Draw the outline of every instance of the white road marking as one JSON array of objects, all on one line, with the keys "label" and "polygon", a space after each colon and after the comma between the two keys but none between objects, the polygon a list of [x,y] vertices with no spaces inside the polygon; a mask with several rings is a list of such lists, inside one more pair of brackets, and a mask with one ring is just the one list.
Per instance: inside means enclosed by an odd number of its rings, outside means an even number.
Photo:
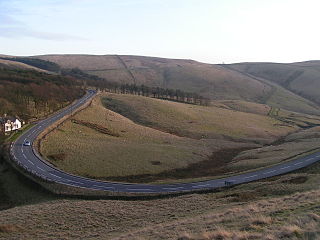
[{"label": "white road marking", "polygon": [[282,167],[281,170],[282,170],[292,167],[290,166],[285,166],[287,167]]},{"label": "white road marking", "polygon": [[297,163],[293,164],[295,165],[299,165],[303,163],[304,162],[299,162]]},{"label": "white road marking", "polygon": [[78,182],[72,180],[66,179],[65,180],[69,182],[78,183]]},{"label": "white road marking", "polygon": [[27,161],[33,165],[35,164],[29,160]]},{"label": "white road marking", "polygon": [[253,175],[251,176],[245,177],[245,179],[256,177],[259,175]]},{"label": "white road marking", "polygon": [[99,190],[108,189],[114,189],[114,187],[110,187],[98,185],[92,185],[92,187],[97,188],[101,189]]},{"label": "white road marking", "polygon": [[211,186],[211,184],[203,184],[205,185],[200,185],[192,186],[192,188],[199,188],[204,187]]},{"label": "white road marking", "polygon": [[38,166],[37,167],[37,168],[44,172],[45,172],[45,170]]},{"label": "white road marking", "polygon": [[57,177],[61,179],[62,178],[54,174],[50,173],[51,175]]},{"label": "white road marking", "polygon": [[310,161],[314,159],[315,158],[310,158],[305,161]]},{"label": "white road marking", "polygon": [[272,173],[278,171],[276,170],[271,170],[273,171],[269,171],[263,174],[267,174]]},{"label": "white road marking", "polygon": [[26,156],[23,152],[23,156],[26,160],[28,158]]},{"label": "white road marking", "polygon": [[149,189],[137,189],[131,188],[133,189],[128,188],[128,189],[125,190],[134,191],[153,191],[155,190]]},{"label": "white road marking", "polygon": [[184,189],[184,187],[179,187],[175,188],[162,188],[165,190],[173,190]]}]

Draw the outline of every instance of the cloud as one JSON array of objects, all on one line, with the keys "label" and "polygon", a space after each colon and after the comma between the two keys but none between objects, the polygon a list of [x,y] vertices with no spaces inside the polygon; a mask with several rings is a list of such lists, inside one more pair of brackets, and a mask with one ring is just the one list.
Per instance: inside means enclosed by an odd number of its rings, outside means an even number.
[{"label": "cloud", "polygon": [[36,31],[25,27],[21,27],[15,26],[17,27],[12,27],[0,26],[0,37],[9,38],[22,38],[26,37],[39,39],[43,40],[60,41],[67,41],[76,40],[80,41],[87,40],[86,38],[65,34]]}]

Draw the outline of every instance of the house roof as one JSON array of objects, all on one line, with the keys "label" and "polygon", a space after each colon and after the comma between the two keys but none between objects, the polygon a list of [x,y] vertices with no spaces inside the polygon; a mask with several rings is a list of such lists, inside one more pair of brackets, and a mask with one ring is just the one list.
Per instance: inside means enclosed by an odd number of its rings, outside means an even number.
[{"label": "house roof", "polygon": [[21,120],[20,119],[16,117],[9,116],[7,117],[0,117],[0,124],[4,124],[5,123],[9,120],[12,122],[16,121],[17,118],[20,122]]}]

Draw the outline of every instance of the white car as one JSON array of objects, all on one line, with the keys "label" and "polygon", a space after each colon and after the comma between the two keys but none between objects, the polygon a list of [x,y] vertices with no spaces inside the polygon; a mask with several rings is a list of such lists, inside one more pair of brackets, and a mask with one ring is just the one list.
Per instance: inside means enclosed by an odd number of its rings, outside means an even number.
[{"label": "white car", "polygon": [[25,146],[31,146],[31,145],[30,141],[26,141],[22,144]]}]

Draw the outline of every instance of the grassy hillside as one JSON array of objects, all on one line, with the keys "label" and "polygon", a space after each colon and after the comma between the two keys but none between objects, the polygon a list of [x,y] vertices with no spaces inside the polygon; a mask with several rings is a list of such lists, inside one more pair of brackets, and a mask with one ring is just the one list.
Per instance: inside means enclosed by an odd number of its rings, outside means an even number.
[{"label": "grassy hillside", "polygon": [[47,72],[44,70],[39,68],[23,63],[6,59],[4,59],[0,58],[0,67],[10,69],[30,70],[33,70],[41,72]]},{"label": "grassy hillside", "polygon": [[116,55],[46,55],[36,57],[47,61],[51,61],[58,64],[63,68],[79,68],[85,72],[108,80],[112,82],[135,84],[142,84],[153,87],[159,87],[175,89],[179,89],[190,92],[195,92],[211,99],[238,100],[242,100],[271,105],[293,111],[311,114],[320,114],[320,108],[310,101],[304,98],[305,96],[312,100],[316,98],[310,98],[306,95],[294,89],[287,89],[276,84],[269,80],[262,81],[253,77],[238,72],[238,68],[231,69],[230,67],[202,63],[190,60],[183,60],[136,56]]},{"label": "grassy hillside", "polygon": [[289,64],[269,63],[245,63],[235,64],[231,65],[231,67],[254,76],[266,79],[276,83],[298,94],[319,104],[320,102],[320,97],[317,89],[320,88],[320,61],[312,61],[310,62],[306,62]]},{"label": "grassy hillside", "polygon": [[[261,105],[236,101],[232,105],[230,101],[224,103],[217,101],[214,106],[208,107],[172,102],[139,96],[129,95],[108,94],[101,97],[97,97],[90,107],[82,111],[46,137],[41,143],[41,153],[52,163],[63,170],[76,174],[107,180],[137,182],[172,181],[218,176],[222,174],[239,172],[274,164],[318,147],[317,143],[301,141],[294,149],[293,144],[284,145],[278,149],[270,148],[270,154],[262,154],[245,150],[260,147],[266,143],[270,143],[289,133],[294,132],[304,127],[320,124],[320,118],[295,114],[271,109],[267,113],[265,105]],[[246,112],[226,108],[245,106]],[[259,114],[247,113],[251,111]],[[243,153],[236,157],[241,152]]]},{"label": "grassy hillside", "polygon": [[201,95],[215,99],[239,99],[256,101],[260,101],[271,89],[266,85],[248,77],[240,76],[236,73],[214,65],[205,64],[189,60],[180,60],[157,58],[134,56],[127,56],[107,55],[103,56],[83,55],[47,55],[45,56],[35,56],[38,58],[54,62],[65,68],[79,68],[85,72],[99,76],[111,81],[122,83],[133,83],[166,88],[179,89],[186,91],[200,93]]},{"label": "grassy hillside", "polygon": [[319,189],[320,163],[309,168],[287,175],[234,187],[220,192],[201,194],[191,194],[171,198],[153,199],[136,201],[110,200],[54,200],[32,205],[17,207],[0,212],[0,239],[113,239],[196,239],[200,240],[215,239],[244,239],[318,239],[320,235]]}]

